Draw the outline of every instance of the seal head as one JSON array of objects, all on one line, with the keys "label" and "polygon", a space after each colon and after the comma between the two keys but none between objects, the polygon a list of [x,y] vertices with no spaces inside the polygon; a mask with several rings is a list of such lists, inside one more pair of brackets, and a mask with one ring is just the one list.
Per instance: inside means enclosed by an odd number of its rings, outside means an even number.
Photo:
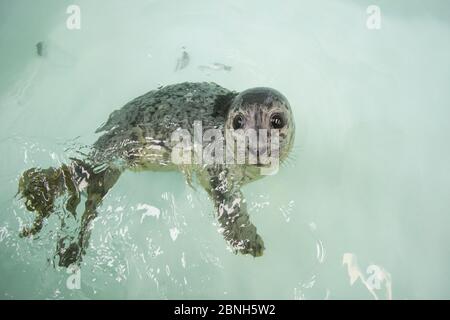
[{"label": "seal head", "polygon": [[[237,95],[234,99],[229,109],[225,124],[225,129],[232,130],[240,130],[247,132],[252,129],[257,133],[261,133],[260,129],[265,129],[268,136],[265,146],[258,138],[258,151],[251,148],[247,148],[248,152],[260,154],[261,150],[265,150],[269,153],[270,148],[267,148],[270,144],[274,128],[279,134],[279,158],[282,162],[288,155],[294,142],[295,130],[292,111],[289,102],[281,93],[274,89],[265,87],[259,87],[246,90]],[[258,166],[260,164],[258,159]]]}]

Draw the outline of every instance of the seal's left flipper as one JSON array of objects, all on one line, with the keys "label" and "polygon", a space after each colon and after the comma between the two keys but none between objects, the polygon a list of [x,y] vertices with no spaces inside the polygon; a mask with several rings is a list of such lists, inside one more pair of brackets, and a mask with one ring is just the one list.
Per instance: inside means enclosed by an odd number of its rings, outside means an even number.
[{"label": "seal's left flipper", "polygon": [[243,254],[249,254],[255,257],[262,256],[264,249],[264,243],[262,239],[257,233],[256,227],[251,223],[246,204],[243,195],[238,186],[230,183],[227,178],[226,170],[218,174],[210,177],[208,185],[206,189],[209,194],[214,201],[217,217],[224,237],[234,250]]}]

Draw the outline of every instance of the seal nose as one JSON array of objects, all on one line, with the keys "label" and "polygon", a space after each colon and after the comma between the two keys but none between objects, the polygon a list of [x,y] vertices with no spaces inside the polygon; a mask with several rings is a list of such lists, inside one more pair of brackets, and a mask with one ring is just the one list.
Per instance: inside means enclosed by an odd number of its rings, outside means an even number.
[{"label": "seal nose", "polygon": [[248,152],[252,154],[256,158],[257,164],[262,164],[269,155],[270,157],[270,153],[268,148],[268,144],[264,143],[261,143],[261,141],[259,141],[256,148],[248,148]]},{"label": "seal nose", "polygon": [[261,110],[256,110],[254,117],[255,124],[255,128],[256,130],[263,129],[263,122],[262,124],[263,116],[263,111]]}]

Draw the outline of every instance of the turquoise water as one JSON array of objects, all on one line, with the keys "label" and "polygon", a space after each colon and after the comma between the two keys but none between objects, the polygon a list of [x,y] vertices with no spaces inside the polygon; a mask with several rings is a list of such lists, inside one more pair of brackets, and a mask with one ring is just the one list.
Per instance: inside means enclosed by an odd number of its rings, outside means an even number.
[{"label": "turquoise water", "polygon": [[[81,11],[81,30],[68,30],[66,9],[73,1],[0,0],[0,296],[4,299],[175,299],[215,298],[336,299],[385,299],[450,298],[450,253],[448,248],[450,199],[449,101],[450,3],[446,1],[218,1],[203,0],[189,1],[75,1]],[[94,226],[91,244],[80,271],[73,274],[52,264],[58,228],[57,214],[50,219],[37,239],[22,239],[17,236],[22,225],[31,223],[33,217],[15,197],[19,175],[30,167],[59,165],[82,146],[96,141],[95,129],[115,110],[133,98],[159,86],[186,81],[213,81],[237,92],[255,86],[271,86],[281,91],[290,101],[296,121],[296,145],[288,163],[276,174],[244,187],[252,219],[266,243],[265,255],[257,259],[231,254],[217,230],[212,203],[201,188],[191,189],[180,173],[126,172],[105,200]],[[366,8],[375,3],[381,10],[381,29],[368,29]],[[190,55],[189,64],[180,70],[174,70],[184,50]],[[37,56],[35,45],[43,40],[44,56]],[[80,281],[79,286],[66,286],[74,274]],[[231,66],[227,70],[213,63]]]}]

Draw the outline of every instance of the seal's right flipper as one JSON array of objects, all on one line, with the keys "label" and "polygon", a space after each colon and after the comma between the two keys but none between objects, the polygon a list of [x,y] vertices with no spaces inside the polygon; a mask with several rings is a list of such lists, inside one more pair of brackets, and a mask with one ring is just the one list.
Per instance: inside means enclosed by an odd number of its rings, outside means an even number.
[{"label": "seal's right flipper", "polygon": [[221,194],[222,199],[215,202],[216,209],[218,214],[218,220],[223,231],[224,238],[233,248],[243,254],[249,254],[255,257],[262,256],[264,249],[264,243],[261,237],[257,233],[256,227],[251,223],[244,200],[240,191],[230,192],[232,193]]},{"label": "seal's right flipper", "polygon": [[223,236],[233,249],[243,254],[249,254],[255,257],[262,256],[264,249],[264,243],[262,239],[257,233],[256,227],[251,223],[246,204],[242,193],[237,186],[227,184],[225,171],[220,174],[210,178],[210,185],[207,191],[214,200],[215,207]]}]

